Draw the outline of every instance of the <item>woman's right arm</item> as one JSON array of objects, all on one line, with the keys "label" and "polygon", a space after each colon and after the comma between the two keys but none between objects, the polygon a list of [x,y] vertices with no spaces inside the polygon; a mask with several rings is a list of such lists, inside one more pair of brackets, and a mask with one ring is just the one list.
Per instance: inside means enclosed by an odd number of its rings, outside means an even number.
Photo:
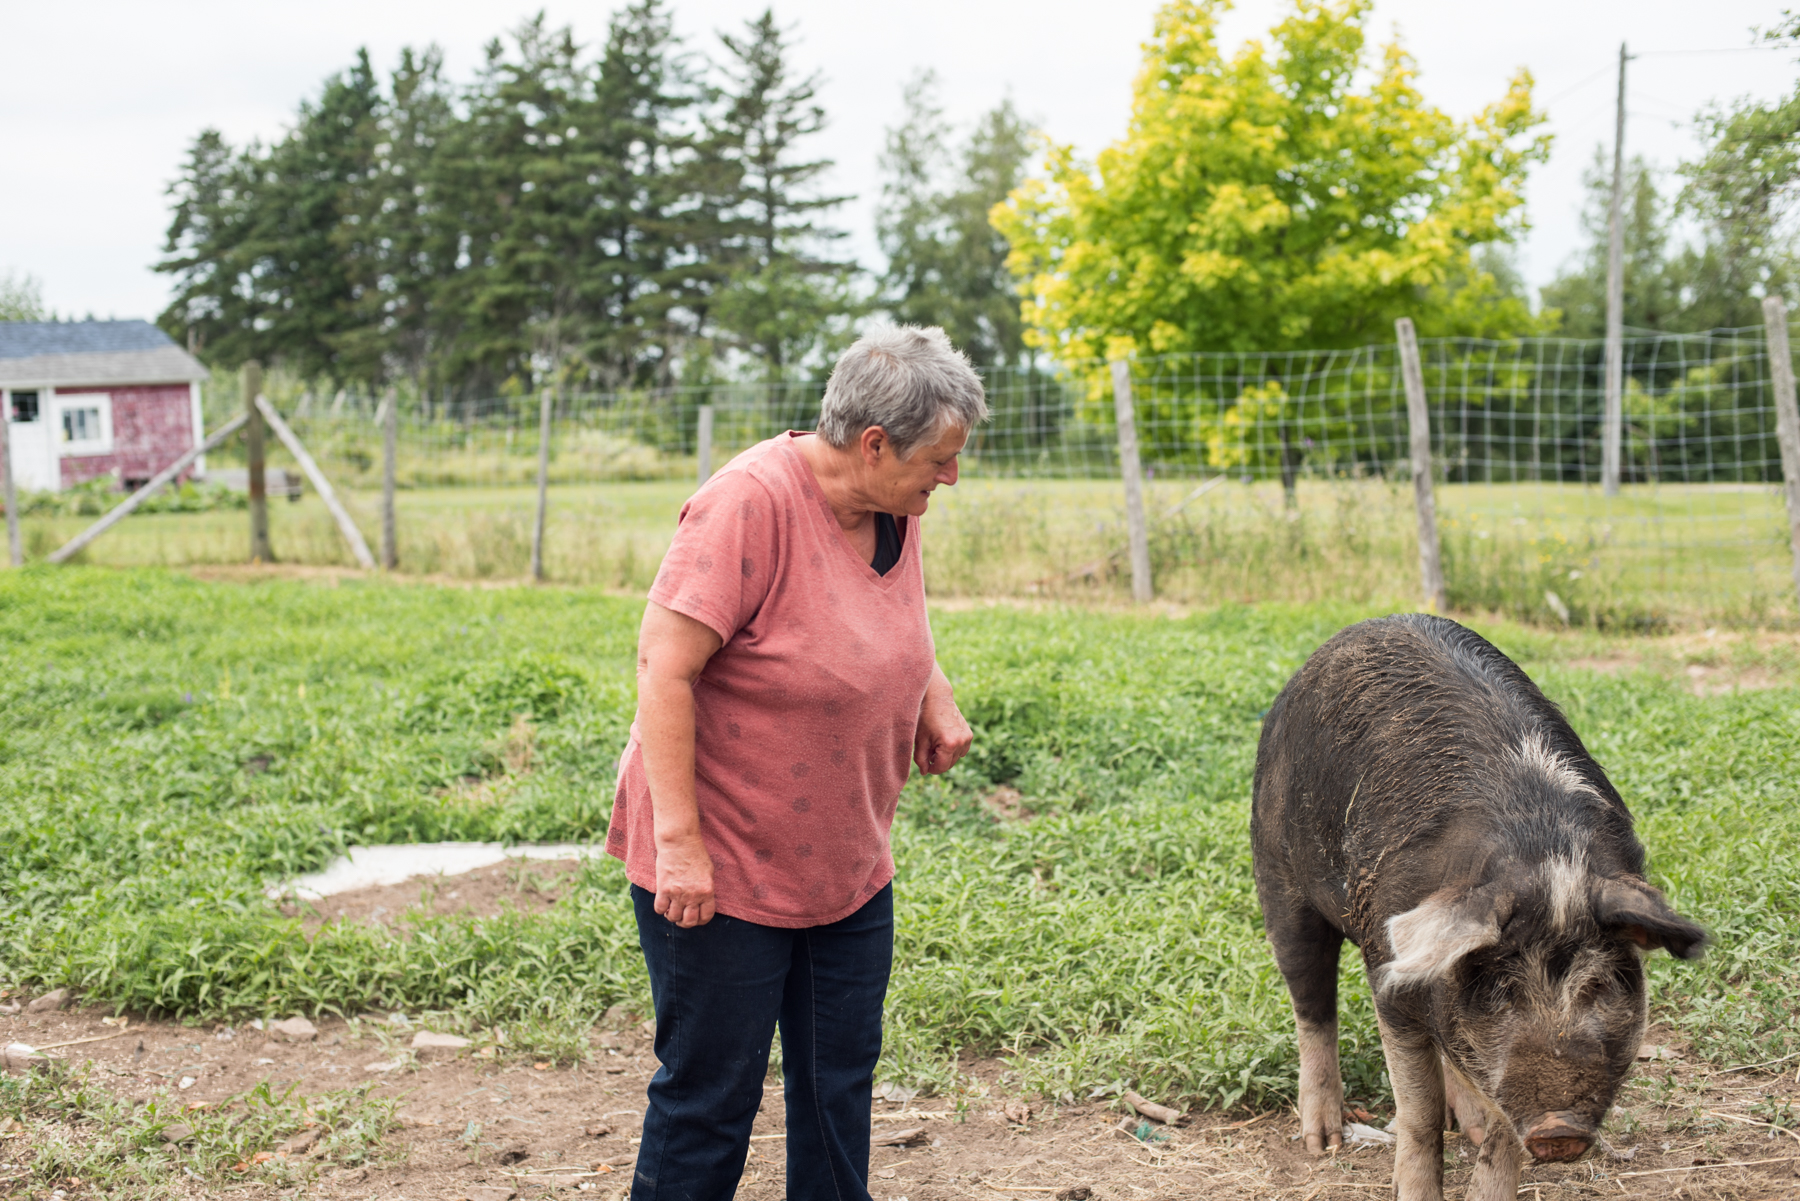
[{"label": "woman's right arm", "polygon": [[637,666],[639,739],[652,803],[656,854],[656,912],[684,928],[707,924],[714,915],[713,864],[701,838],[695,780],[695,716],[693,686],[709,659],[723,646],[719,635],[704,623],[651,602],[646,607],[640,631]]}]

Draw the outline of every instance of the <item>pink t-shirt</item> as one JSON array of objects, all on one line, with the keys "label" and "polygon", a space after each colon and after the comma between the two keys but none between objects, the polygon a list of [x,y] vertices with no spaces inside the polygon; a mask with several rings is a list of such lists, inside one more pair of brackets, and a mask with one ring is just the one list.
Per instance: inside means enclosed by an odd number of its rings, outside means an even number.
[{"label": "pink t-shirt", "polygon": [[[850,915],[889,882],[894,871],[888,836],[901,790],[909,776],[917,719],[936,658],[925,603],[917,521],[901,516],[902,556],[884,577],[851,548],[794,439],[813,435],[790,432],[740,453],[690,499],[649,594],[651,601],[708,625],[724,640],[695,683],[697,795],[702,837],[714,862],[716,909],[733,917],[788,929],[826,924]],[[621,766],[607,844],[635,884],[654,891],[656,855],[650,795],[635,721]]]}]

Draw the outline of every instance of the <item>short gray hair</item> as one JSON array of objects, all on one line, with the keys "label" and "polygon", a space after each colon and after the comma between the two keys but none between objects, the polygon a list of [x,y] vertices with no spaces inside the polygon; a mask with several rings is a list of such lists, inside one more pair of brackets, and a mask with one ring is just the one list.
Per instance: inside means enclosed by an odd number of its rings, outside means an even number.
[{"label": "short gray hair", "polygon": [[981,381],[966,355],[956,350],[940,327],[892,326],[876,329],[856,341],[839,357],[825,389],[817,432],[825,442],[839,450],[852,444],[868,427],[879,426],[887,433],[897,457],[904,459],[952,425],[970,429],[990,416]]}]

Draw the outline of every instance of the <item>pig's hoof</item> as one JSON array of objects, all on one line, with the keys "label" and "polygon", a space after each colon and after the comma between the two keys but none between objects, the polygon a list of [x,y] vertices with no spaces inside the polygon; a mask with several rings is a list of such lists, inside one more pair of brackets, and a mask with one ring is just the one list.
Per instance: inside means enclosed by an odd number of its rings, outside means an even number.
[{"label": "pig's hoof", "polygon": [[1342,1145],[1342,1132],[1334,1132],[1328,1136],[1313,1132],[1306,1135],[1305,1141],[1308,1152],[1314,1154],[1322,1154],[1327,1152],[1340,1150]]},{"label": "pig's hoof", "polygon": [[1485,1137],[1485,1127],[1480,1125],[1474,1125],[1463,1128],[1463,1134],[1471,1144],[1478,1147],[1483,1144]]}]

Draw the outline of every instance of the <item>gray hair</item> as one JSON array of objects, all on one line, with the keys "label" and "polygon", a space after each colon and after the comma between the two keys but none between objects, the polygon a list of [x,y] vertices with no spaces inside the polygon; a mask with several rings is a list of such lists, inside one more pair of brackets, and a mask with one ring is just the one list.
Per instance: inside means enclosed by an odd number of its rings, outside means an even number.
[{"label": "gray hair", "polygon": [[956,350],[940,327],[899,326],[878,328],[856,341],[839,357],[825,389],[817,431],[823,441],[840,450],[852,444],[864,430],[877,425],[887,433],[897,457],[905,459],[920,445],[932,441],[949,425],[970,429],[990,416],[981,381],[966,355]]}]

